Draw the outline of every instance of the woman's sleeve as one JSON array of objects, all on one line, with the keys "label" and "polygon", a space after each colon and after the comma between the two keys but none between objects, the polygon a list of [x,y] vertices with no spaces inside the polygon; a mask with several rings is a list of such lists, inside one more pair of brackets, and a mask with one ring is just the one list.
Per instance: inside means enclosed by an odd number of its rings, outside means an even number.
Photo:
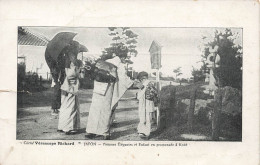
[{"label": "woman's sleeve", "polygon": [[111,59],[106,60],[106,62],[108,62],[118,67],[120,65],[121,61],[119,57],[117,56]]},{"label": "woman's sleeve", "polygon": [[131,78],[127,76],[126,71],[126,70],[123,64],[121,63],[118,67],[117,72],[118,70],[118,77],[120,81],[124,83],[127,88],[130,88],[134,82],[134,81],[130,79]]}]

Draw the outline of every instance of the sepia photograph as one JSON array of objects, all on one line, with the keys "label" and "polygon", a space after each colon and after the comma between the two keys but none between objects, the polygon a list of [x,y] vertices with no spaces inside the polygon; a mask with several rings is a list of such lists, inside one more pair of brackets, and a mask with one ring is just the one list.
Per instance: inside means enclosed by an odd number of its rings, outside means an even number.
[{"label": "sepia photograph", "polygon": [[259,3],[253,0],[223,1],[194,0],[190,1],[169,0],[159,1],[154,0],[128,1],[113,0],[109,1],[100,0],[96,1],[46,0],[42,1],[18,0],[7,1],[3,0],[0,3],[0,47],[1,65],[0,98],[1,106],[0,129],[1,138],[0,151],[0,165],[15,165],[19,164],[34,165],[79,165],[83,164],[98,165],[219,165],[255,165],[259,163],[259,114],[260,100],[259,25]]},{"label": "sepia photograph", "polygon": [[17,99],[16,140],[105,140],[128,141],[233,141],[242,142],[242,100],[243,44],[243,28],[239,27],[123,27],[92,27],[40,26],[17,26]]}]

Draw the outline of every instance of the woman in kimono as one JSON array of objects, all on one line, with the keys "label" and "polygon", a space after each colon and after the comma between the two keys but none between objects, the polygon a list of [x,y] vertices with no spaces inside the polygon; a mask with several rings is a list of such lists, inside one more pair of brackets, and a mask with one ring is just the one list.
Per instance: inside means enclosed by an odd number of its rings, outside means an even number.
[{"label": "woman in kimono", "polygon": [[140,89],[138,93],[137,94],[137,98],[139,101],[138,112],[139,110],[139,120],[140,120],[137,128],[139,136],[144,139],[148,139],[151,131],[151,121],[154,116],[156,108],[155,110],[156,105],[157,107],[158,101],[158,95],[157,90],[155,87],[154,83],[148,80],[148,73],[144,72],[140,72],[137,77],[142,85],[138,85],[140,86]]},{"label": "woman in kimono", "polygon": [[[86,132],[88,133],[84,136],[87,138],[94,139],[109,140],[110,138],[110,131],[111,119],[113,111],[112,109],[114,108],[127,89],[133,84],[132,80],[127,76],[124,61],[127,55],[127,49],[126,47],[124,53],[120,54],[116,54],[118,55],[116,57],[114,54],[112,59],[105,60],[108,62],[113,64],[118,67],[117,68],[117,78],[116,82],[105,83],[94,81],[94,87],[92,99],[92,103],[91,104],[88,118]],[[97,92],[96,92],[99,88],[103,87],[101,86],[105,87],[105,94],[101,94]]]},{"label": "woman in kimono", "polygon": [[70,67],[66,68],[65,69],[66,76],[63,84],[61,87],[61,106],[59,116],[58,128],[58,132],[64,132],[69,135],[69,134],[73,134],[77,133],[77,132],[80,127],[80,116],[79,101],[78,96],[79,82],[79,78],[84,78],[84,69],[80,69],[81,64],[83,63],[79,60],[73,59],[71,63],[70,62]]},{"label": "woman in kimono", "polygon": [[51,105],[52,112],[51,114],[55,116],[59,114],[59,110],[61,105],[61,90],[60,88],[64,81],[66,75],[65,72],[65,68],[68,63],[69,62],[70,62],[69,56],[73,56],[76,57],[82,47],[77,41],[74,41],[64,48],[62,50],[56,60],[53,59],[53,54],[50,53],[46,47],[45,55],[45,59],[47,64],[50,69],[53,81],[52,82],[53,92],[52,103],[52,107]]}]

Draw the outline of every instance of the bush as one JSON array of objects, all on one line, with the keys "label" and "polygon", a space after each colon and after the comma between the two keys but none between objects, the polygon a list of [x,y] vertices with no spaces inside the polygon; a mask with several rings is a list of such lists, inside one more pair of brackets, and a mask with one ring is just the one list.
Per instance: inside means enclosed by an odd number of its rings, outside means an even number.
[{"label": "bush", "polygon": [[[213,48],[218,45],[218,49],[216,53],[220,56],[219,68],[215,68],[213,71],[214,73],[214,77],[218,80],[216,85],[220,87],[230,86],[234,88],[241,89],[242,89],[242,47],[239,45],[235,45],[234,39],[234,35],[231,30],[232,29],[226,29],[225,32],[220,32],[216,31],[215,33],[215,37],[213,41],[208,43],[207,46],[211,47]],[[210,53],[208,47],[204,48],[204,58],[207,58]]]},{"label": "bush", "polygon": [[172,109],[174,109],[175,103],[175,94],[173,97],[171,94],[175,93],[176,88],[172,85],[170,85],[162,87],[161,91],[160,92],[160,101],[161,107],[160,107],[162,111]]},{"label": "bush", "polygon": [[203,125],[207,125],[211,124],[211,114],[212,110],[209,108],[205,107],[201,107],[198,112],[197,116],[196,117],[197,122],[203,124]]},{"label": "bush", "polygon": [[[214,97],[208,94],[206,94],[202,91],[204,91],[204,88],[200,87],[197,89],[196,98],[197,99],[203,99],[201,100],[213,99]],[[186,90],[182,92],[179,92],[177,95],[178,99],[190,99],[190,96],[193,89],[193,87],[192,87],[188,90]]]}]

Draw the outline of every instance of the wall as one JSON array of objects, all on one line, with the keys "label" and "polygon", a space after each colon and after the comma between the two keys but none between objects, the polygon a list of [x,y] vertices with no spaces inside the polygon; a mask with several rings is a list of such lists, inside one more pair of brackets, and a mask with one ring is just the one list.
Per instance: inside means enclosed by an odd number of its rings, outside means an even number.
[{"label": "wall", "polygon": [[[26,58],[26,72],[32,71],[30,72],[36,72],[36,68],[40,68],[41,67],[41,69],[38,69],[38,74],[40,77],[41,75],[43,79],[47,79],[47,73],[50,73],[50,71],[46,62],[45,61],[45,51],[46,47],[44,46],[40,46],[22,45],[18,45],[18,56],[25,56]],[[42,65],[42,67],[40,66]],[[50,76],[49,74],[48,76]]]}]

